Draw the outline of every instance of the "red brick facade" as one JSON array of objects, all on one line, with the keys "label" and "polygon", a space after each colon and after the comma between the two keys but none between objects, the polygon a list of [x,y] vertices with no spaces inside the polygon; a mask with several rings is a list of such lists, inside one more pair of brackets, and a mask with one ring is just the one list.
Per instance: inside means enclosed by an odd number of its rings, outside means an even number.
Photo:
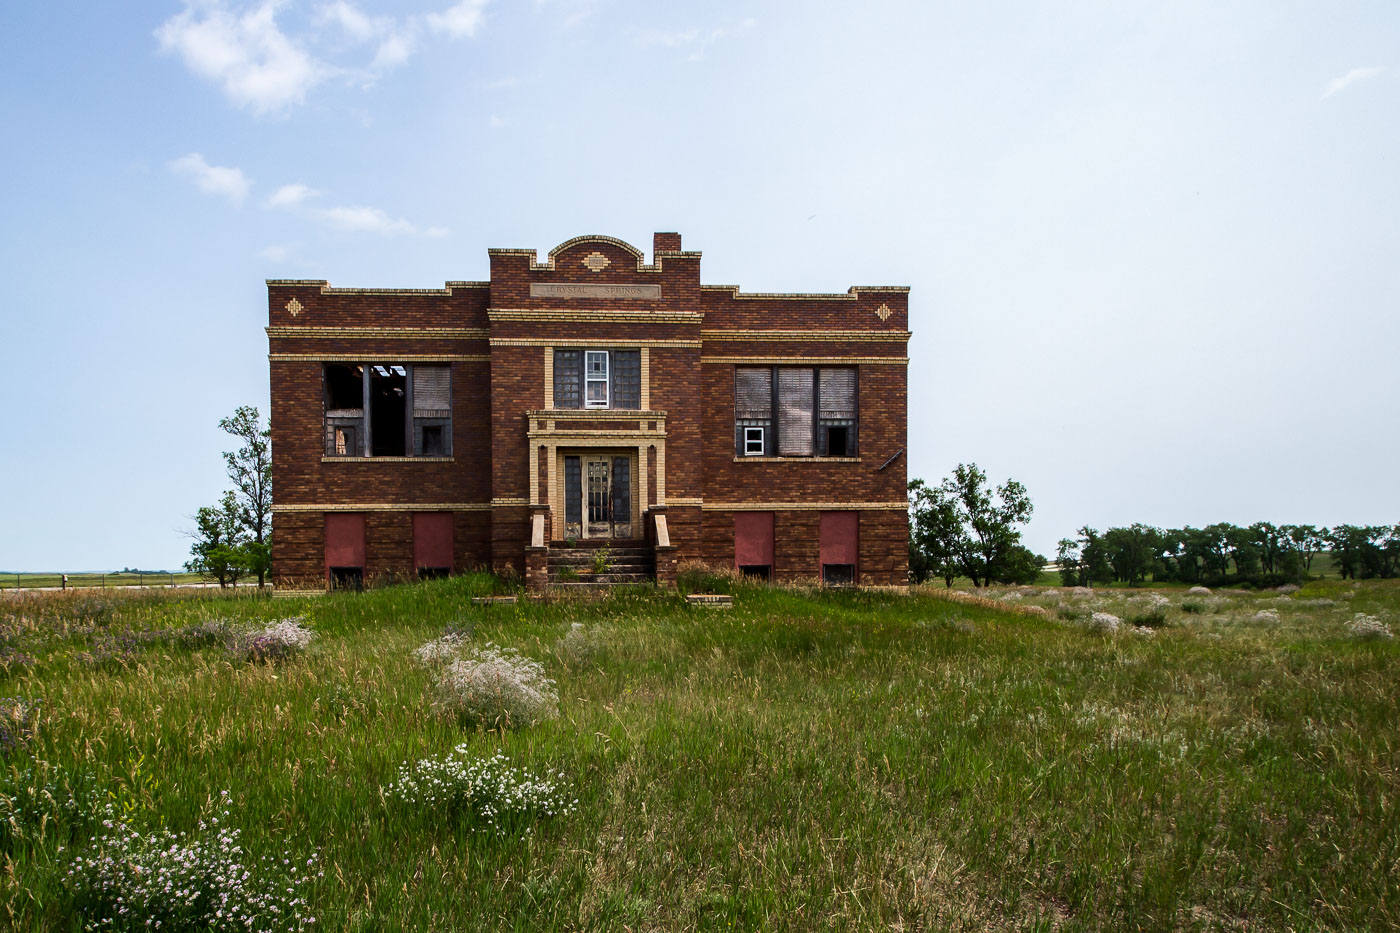
[{"label": "red brick facade", "polygon": [[[558,246],[541,264],[533,250],[491,250],[489,282],[448,282],[443,289],[338,289],[322,281],[268,281],[275,512],[274,580],[285,589],[322,589],[332,577],[331,555],[363,554],[363,579],[413,578],[423,572],[414,554],[452,561],[452,571],[489,567],[543,584],[543,556],[554,542],[592,532],[644,540],[657,548],[657,577],[663,582],[687,559],[734,565],[736,512],[773,514],[771,552],[774,580],[851,577],[862,585],[902,586],[907,583],[906,471],[908,288],[858,287],[832,295],[746,294],[731,286],[700,285],[700,253],[683,251],[679,234],[657,233],[651,264],[638,249],[611,237],[579,237]],[[328,379],[363,379],[367,401],[377,372],[405,387],[433,366],[450,372],[449,442],[441,456],[415,456],[408,440],[398,455],[366,456],[369,436],[401,432],[418,411],[412,390],[398,388],[363,406],[354,433],[343,450],[328,418]],[[812,384],[812,433],[826,430],[823,371],[854,371],[856,415],[827,446],[836,451],[851,436],[851,455],[813,455],[777,456],[778,430],[806,431],[807,411],[790,410],[778,387],[798,398]],[[587,366],[616,369],[579,391],[619,392],[602,386],[621,377],[623,359],[640,360],[640,406],[566,409],[554,405],[556,353],[574,350]],[[772,370],[771,449],[746,457],[736,415],[736,368]],[[336,540],[328,552],[327,527],[356,529],[356,522],[327,525],[326,515],[362,514],[364,540],[359,551]],[[605,492],[611,531],[598,532],[591,496]],[[855,530],[856,542],[822,542],[824,529]],[[855,549],[856,565],[822,566],[822,554],[849,555]],[[414,528],[432,529],[433,543],[414,542]],[[394,404],[398,421],[377,421]]]}]

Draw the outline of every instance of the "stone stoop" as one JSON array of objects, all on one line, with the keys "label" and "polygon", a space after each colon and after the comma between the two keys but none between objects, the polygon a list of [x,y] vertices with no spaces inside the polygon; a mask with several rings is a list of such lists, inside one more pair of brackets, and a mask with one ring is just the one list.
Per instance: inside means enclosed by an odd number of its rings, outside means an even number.
[{"label": "stone stoop", "polygon": [[561,542],[553,542],[547,552],[548,585],[552,588],[567,589],[592,589],[624,585],[651,584],[655,582],[654,550],[648,546],[631,544],[608,547],[607,569],[601,573],[594,572],[594,560],[602,546],[589,543],[570,547]]}]

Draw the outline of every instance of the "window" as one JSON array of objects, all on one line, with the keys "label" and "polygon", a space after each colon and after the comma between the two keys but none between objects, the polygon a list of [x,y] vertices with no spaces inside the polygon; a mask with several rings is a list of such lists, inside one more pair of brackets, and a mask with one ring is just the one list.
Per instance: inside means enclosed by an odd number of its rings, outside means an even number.
[{"label": "window", "polygon": [[617,409],[638,410],[641,406],[641,351],[624,349],[588,350],[561,348],[553,351],[553,408],[558,409]]},{"label": "window", "polygon": [[364,364],[325,364],[323,371],[325,455],[333,457],[394,457],[417,456],[442,457],[451,455],[451,388],[450,367],[444,365]]},{"label": "window", "polygon": [[609,400],[609,351],[585,351],[585,408],[607,408]]},{"label": "window", "polygon": [[822,578],[825,585],[835,586],[854,585],[854,564],[822,564]]},{"label": "window", "polygon": [[736,454],[744,457],[775,455],[786,457],[854,457],[857,450],[857,369],[853,367],[735,367],[735,414]]},{"label": "window", "polygon": [[771,576],[771,566],[767,565],[742,565],[739,568],[741,574],[747,578],[768,581]]}]

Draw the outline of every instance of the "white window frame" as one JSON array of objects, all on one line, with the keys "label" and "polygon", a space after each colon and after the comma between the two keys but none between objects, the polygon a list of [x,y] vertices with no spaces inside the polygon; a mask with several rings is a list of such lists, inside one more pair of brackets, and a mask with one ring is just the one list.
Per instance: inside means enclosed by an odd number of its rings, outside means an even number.
[{"label": "white window frame", "polygon": [[[583,395],[584,407],[590,409],[610,409],[610,355],[608,350],[584,350]],[[590,384],[600,382],[603,386],[603,397],[601,401],[593,399],[589,390]],[[602,376],[595,375],[592,371],[591,365],[594,359],[601,357],[603,364]]]},{"label": "white window frame", "polygon": [[[744,456],[763,456],[765,452],[765,429],[761,426],[744,426]],[[752,446],[756,440],[757,450]]]}]

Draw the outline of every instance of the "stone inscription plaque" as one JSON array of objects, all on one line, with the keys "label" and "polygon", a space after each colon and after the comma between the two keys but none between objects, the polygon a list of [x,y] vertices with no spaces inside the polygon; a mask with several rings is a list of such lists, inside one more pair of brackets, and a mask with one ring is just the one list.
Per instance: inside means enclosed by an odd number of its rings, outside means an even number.
[{"label": "stone inscription plaque", "polygon": [[653,284],[615,284],[593,283],[568,284],[563,283],[530,283],[530,297],[557,298],[647,299],[661,299],[661,286]]}]

